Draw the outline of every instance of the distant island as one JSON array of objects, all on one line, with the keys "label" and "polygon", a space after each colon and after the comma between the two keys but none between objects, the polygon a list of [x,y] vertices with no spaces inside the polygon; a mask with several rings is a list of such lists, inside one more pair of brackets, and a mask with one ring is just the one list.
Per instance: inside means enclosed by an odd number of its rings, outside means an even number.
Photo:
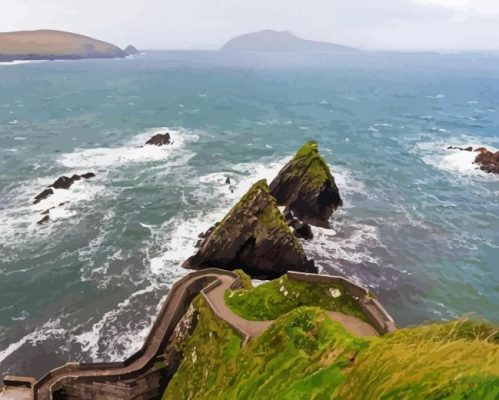
[{"label": "distant island", "polygon": [[35,31],[21,31],[0,33],[0,62],[7,62],[19,60],[69,60],[99,58],[124,58],[129,54],[113,44],[91,38],[83,35],[67,32],[52,30],[37,30]]},{"label": "distant island", "polygon": [[128,55],[135,55],[140,54],[140,51],[135,47],[131,45],[128,45],[124,50],[124,52]]},{"label": "distant island", "polygon": [[355,48],[342,45],[319,41],[307,40],[298,37],[289,32],[281,32],[270,30],[264,30],[258,32],[241,35],[230,40],[220,49],[224,51],[255,52],[319,52],[342,53],[351,53],[360,52],[360,50]]}]

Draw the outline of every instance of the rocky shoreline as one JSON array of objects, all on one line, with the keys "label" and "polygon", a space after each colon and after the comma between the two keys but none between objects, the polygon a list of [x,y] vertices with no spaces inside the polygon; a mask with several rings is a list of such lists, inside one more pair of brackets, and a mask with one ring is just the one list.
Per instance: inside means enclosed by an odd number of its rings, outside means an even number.
[{"label": "rocky shoreline", "polygon": [[495,174],[499,174],[499,151],[493,152],[489,150],[485,147],[479,147],[475,149],[471,146],[464,148],[463,147],[449,146],[446,150],[455,150],[462,151],[479,153],[475,158],[473,163],[478,165],[479,169],[487,173]]}]

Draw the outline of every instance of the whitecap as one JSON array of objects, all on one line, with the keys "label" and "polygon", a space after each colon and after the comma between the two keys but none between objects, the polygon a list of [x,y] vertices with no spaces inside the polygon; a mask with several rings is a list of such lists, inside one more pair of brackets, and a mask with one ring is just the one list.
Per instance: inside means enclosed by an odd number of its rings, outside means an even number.
[{"label": "whitecap", "polygon": [[[149,162],[165,160],[174,154],[188,142],[197,141],[199,137],[196,133],[179,128],[173,129],[167,127],[154,129],[138,135],[133,138],[120,147],[81,149],[74,150],[74,152],[61,155],[56,161],[68,168],[102,168],[119,167],[127,164]],[[147,140],[152,136],[159,133],[163,134],[170,131],[172,141],[171,145],[163,146],[144,145]]]}]

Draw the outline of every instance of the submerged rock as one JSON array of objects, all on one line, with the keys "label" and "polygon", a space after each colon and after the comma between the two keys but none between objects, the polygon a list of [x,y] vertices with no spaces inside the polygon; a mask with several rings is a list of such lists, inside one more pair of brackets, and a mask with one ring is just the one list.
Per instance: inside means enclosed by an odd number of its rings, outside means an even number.
[{"label": "submerged rock", "polygon": [[475,151],[479,152],[474,162],[480,166],[480,169],[488,173],[499,174],[499,151],[494,153],[483,147],[476,149]]},{"label": "submerged rock", "polygon": [[289,163],[285,165],[270,185],[271,194],[276,198],[278,205],[285,206],[299,219],[307,223],[323,227],[329,227],[329,219],[335,210],[343,203],[334,179],[326,162],[319,154],[316,141],[310,141],[303,146]]},{"label": "submerged rock", "polygon": [[254,185],[233,208],[218,225],[204,235],[204,239],[197,253],[185,262],[182,267],[196,269],[215,267],[233,270],[242,268],[252,276],[266,277],[279,276],[291,270],[309,272],[318,272],[313,262],[307,259],[300,243],[293,235],[277,206],[275,200],[271,195],[266,180],[261,180]]},{"label": "submerged rock", "polygon": [[465,148],[454,146],[451,146],[447,147],[448,150],[455,149],[455,150],[466,151],[470,152],[474,150],[473,149],[471,146]]},{"label": "submerged rock", "polygon": [[167,145],[171,143],[171,138],[169,133],[168,132],[164,134],[157,134],[151,137],[145,144],[148,145],[153,145],[160,146]]}]

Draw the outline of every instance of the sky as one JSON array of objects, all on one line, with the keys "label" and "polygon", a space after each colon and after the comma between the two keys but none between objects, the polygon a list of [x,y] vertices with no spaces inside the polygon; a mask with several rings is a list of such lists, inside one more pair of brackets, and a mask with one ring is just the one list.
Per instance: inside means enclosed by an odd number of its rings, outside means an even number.
[{"label": "sky", "polygon": [[56,29],[76,32],[114,43],[122,47],[132,44],[141,49],[217,49],[232,37],[245,33],[266,29],[289,31],[303,38],[326,41],[374,50],[499,50],[499,0],[222,0],[2,0],[2,10],[0,14],[0,31],[7,31],[41,29]]}]

